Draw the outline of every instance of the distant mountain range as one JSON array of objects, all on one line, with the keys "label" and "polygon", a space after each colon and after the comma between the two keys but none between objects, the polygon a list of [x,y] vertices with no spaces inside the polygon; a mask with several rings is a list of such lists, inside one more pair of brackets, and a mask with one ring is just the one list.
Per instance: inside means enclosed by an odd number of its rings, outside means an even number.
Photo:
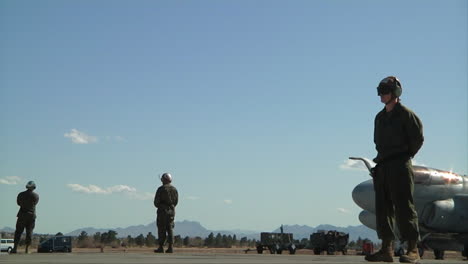
[{"label": "distant mountain range", "polygon": [[[194,237],[198,236],[204,238],[208,236],[212,231],[215,235],[218,233],[229,235],[234,235],[234,233],[239,240],[241,237],[256,238],[259,233],[255,231],[251,231],[237,230],[233,231],[229,230],[209,230],[204,227],[198,222],[194,221],[189,221],[185,220],[183,221],[175,221],[175,227],[174,234],[183,237],[189,236],[190,237]],[[150,232],[156,236],[157,236],[156,222],[152,222],[147,225],[143,225],[131,226],[125,228],[103,229],[98,229],[90,227],[83,228],[77,229],[65,235],[78,236],[82,231],[86,231],[89,234],[93,234],[97,232],[106,232],[110,230],[114,230],[118,233],[118,237],[126,237],[129,235],[133,237],[137,236],[140,234],[146,235]]]},{"label": "distant mountain range", "polygon": [[5,227],[1,229],[0,228],[0,232],[11,233],[15,232],[15,229],[9,227]]},{"label": "distant mountain range", "polygon": [[[350,240],[356,240],[360,237],[369,239],[377,243],[378,239],[375,231],[363,225],[343,227],[338,227],[331,225],[320,225],[316,227],[312,227],[305,225],[283,225],[283,232],[292,233],[295,239],[309,238],[311,234],[316,232],[319,230],[335,230],[342,232],[349,233],[350,237]],[[198,236],[203,238],[207,237],[210,233],[216,234],[235,235],[239,239],[242,237],[246,237],[249,239],[259,239],[260,235],[260,231],[238,230],[209,230],[204,227],[198,222],[185,220],[180,222],[175,222],[175,235],[179,235],[182,237],[194,237]],[[146,235],[150,232],[157,236],[156,223],[152,222],[151,224],[145,225],[130,226],[126,228],[119,228],[111,229],[117,232],[119,237],[125,237],[129,235],[133,237],[137,236],[140,234]],[[81,228],[66,234],[68,235],[77,236],[83,231],[85,231],[89,234],[93,234],[97,232],[106,232],[110,229],[98,229],[89,227],[87,228]],[[276,230],[262,230],[261,232],[280,232],[280,226]]]},{"label": "distant mountain range", "polygon": [[[375,231],[366,227],[363,225],[343,227],[339,227],[331,225],[320,225],[316,227],[312,227],[305,225],[284,225],[282,230],[286,233],[292,233],[295,239],[309,238],[311,234],[316,232],[319,230],[336,230],[340,232],[344,232],[350,234],[350,240],[356,240],[359,238],[367,238],[375,242],[379,241]],[[215,235],[219,233],[225,235],[236,235],[237,239],[244,238],[260,240],[260,232],[280,232],[280,227],[274,230],[251,231],[247,230],[209,230],[204,227],[198,222],[184,220],[186,221],[175,222],[175,235],[179,235],[182,237],[194,237],[198,236],[204,238],[208,236],[211,232]],[[128,235],[135,237],[141,234],[146,235],[150,232],[157,237],[156,223],[152,222],[147,225],[141,225],[131,226],[124,228],[113,228],[99,229],[91,227],[80,228],[65,234],[72,236],[77,236],[84,230],[88,235],[92,235],[98,232],[107,232],[111,230],[118,232],[118,237],[127,237]],[[0,230],[0,231],[9,233],[14,232],[14,229],[6,227]]]}]

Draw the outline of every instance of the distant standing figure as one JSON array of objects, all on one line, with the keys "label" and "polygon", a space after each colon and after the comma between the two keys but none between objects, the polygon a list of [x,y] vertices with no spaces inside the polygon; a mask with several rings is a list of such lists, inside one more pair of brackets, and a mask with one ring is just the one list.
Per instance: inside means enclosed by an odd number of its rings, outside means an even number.
[{"label": "distant standing figure", "polygon": [[415,113],[400,103],[400,97],[402,93],[402,87],[400,82],[395,76],[390,76],[383,79],[377,88],[378,95],[385,106],[375,117],[374,140],[376,146],[377,154],[373,161],[377,164],[372,171],[375,194],[375,206],[377,233],[382,242],[382,249],[374,254],[364,257],[369,262],[393,262],[393,243],[395,236],[395,222],[402,240],[408,242],[407,253],[400,257],[400,262],[407,263],[415,263],[420,259],[417,244],[419,236],[418,218],[413,199],[414,187],[414,174],[411,160],[423,145],[423,127],[422,123]]},{"label": "distant standing figure", "polygon": [[26,241],[25,239],[26,246],[25,253],[28,253],[28,249],[31,243],[33,230],[35,226],[36,212],[36,206],[39,201],[39,195],[33,191],[36,189],[36,185],[34,181],[29,181],[26,186],[27,190],[18,194],[17,199],[17,203],[20,207],[17,216],[17,220],[14,241],[14,247],[11,253],[17,253],[17,248],[23,232],[26,228]]},{"label": "distant standing figure", "polygon": [[167,173],[163,173],[161,177],[162,186],[157,189],[154,200],[154,204],[157,209],[157,220],[158,236],[159,248],[153,251],[156,253],[164,253],[164,247],[163,249],[167,237],[168,247],[165,253],[173,253],[174,234],[173,234],[175,214],[175,208],[178,203],[178,192],[176,188],[171,184],[172,180],[171,174]]}]

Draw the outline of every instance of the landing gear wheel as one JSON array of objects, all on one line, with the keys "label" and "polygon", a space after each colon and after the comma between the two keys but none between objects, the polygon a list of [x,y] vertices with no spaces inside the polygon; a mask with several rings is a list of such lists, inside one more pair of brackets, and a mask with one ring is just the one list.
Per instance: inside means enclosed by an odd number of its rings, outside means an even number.
[{"label": "landing gear wheel", "polygon": [[444,259],[444,255],[445,251],[443,250],[434,249],[434,253],[435,259],[442,260]]},{"label": "landing gear wheel", "polygon": [[263,252],[263,246],[257,246],[257,252],[258,254],[262,254]]},{"label": "landing gear wheel", "polygon": [[418,250],[420,258],[422,258],[425,252],[424,248],[420,247],[418,247]]},{"label": "landing gear wheel", "polygon": [[395,256],[399,256],[397,257],[404,255],[405,253],[403,248],[401,247],[400,247],[394,252]]}]

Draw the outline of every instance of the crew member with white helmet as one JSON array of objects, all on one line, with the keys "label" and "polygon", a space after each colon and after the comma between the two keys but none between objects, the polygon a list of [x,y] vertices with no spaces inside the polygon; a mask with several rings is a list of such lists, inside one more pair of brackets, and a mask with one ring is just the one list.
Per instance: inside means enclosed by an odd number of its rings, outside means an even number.
[{"label": "crew member with white helmet", "polygon": [[158,230],[158,236],[159,248],[153,251],[159,253],[164,253],[164,245],[167,238],[168,247],[165,253],[173,253],[174,234],[173,234],[175,214],[175,208],[178,203],[178,192],[176,188],[172,185],[172,177],[170,173],[162,173],[161,178],[162,185],[157,189],[154,200],[154,204],[157,209],[157,220],[156,222]]}]

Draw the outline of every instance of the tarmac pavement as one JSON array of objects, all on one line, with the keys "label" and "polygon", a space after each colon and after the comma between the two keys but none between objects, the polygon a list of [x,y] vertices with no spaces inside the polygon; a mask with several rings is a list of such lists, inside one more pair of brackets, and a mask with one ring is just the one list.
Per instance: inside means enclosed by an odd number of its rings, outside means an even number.
[{"label": "tarmac pavement", "polygon": [[[308,263],[346,263],[350,264],[361,263],[370,263],[365,261],[363,256],[349,255],[285,255],[255,254],[237,254],[189,253],[160,254],[150,253],[34,253],[28,254],[21,253],[17,254],[0,254],[0,263],[81,263],[86,264],[117,263],[157,263],[180,264],[194,263],[195,264],[209,264],[213,263],[224,264],[242,264],[246,263],[257,264],[267,264]],[[421,263],[441,263],[446,264],[453,263],[468,264],[468,261],[464,261],[460,255],[460,258],[443,260],[425,259],[421,260]],[[399,263],[396,256],[393,261]]]}]

